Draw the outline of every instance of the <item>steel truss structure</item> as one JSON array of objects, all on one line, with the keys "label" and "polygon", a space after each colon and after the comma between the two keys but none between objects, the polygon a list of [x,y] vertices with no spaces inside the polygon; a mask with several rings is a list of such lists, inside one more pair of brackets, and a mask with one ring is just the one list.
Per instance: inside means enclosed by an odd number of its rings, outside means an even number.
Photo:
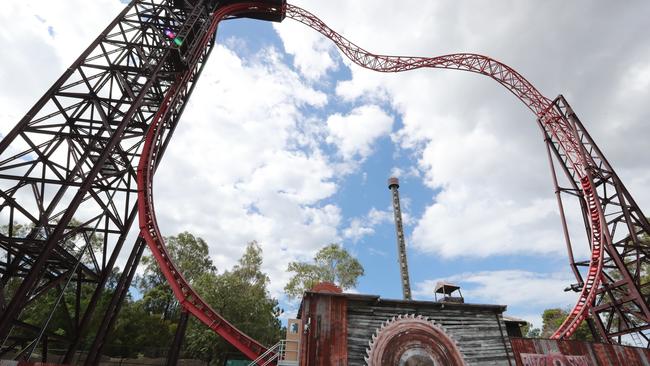
[{"label": "steel truss structure", "polygon": [[[0,297],[0,357],[11,350],[22,349],[21,358],[29,355],[41,340],[57,341],[68,350],[64,362],[71,362],[90,323],[99,300],[137,215],[137,170],[146,134],[154,118],[163,106],[168,108],[156,153],[162,155],[214,45],[215,11],[230,6],[232,11],[221,16],[239,15],[267,19],[269,10],[259,5],[278,3],[274,1],[241,2],[237,1],[136,0],[131,2],[83,53],[0,143],[0,258],[1,290]],[[26,324],[21,321],[21,310],[46,296],[61,297],[74,286],[74,315],[70,320],[67,338],[48,331],[47,318],[40,324]],[[127,290],[144,247],[141,238],[134,247],[92,347],[95,354],[99,354],[106,336]],[[174,100],[173,109],[165,101],[165,97],[179,79],[183,79],[183,94]],[[90,301],[86,306],[81,305],[82,287],[93,292]],[[179,43],[165,34],[172,31]],[[59,306],[68,307],[64,298]]]},{"label": "steel truss structure", "polygon": [[[562,96],[552,100],[544,96],[525,78],[509,66],[486,56],[466,53],[427,57],[377,55],[367,51],[335,32],[314,15],[296,6],[288,5],[286,16],[301,22],[332,40],[343,54],[359,66],[381,72],[401,72],[421,68],[441,68],[473,72],[490,77],[510,91],[534,113],[545,137],[548,147],[571,183],[569,189],[559,189],[554,167],[551,163],[571,266],[578,282],[574,287],[580,294],[577,303],[553,338],[566,338],[572,335],[584,319],[591,315],[594,333],[603,341],[621,341],[621,336],[630,335],[634,341],[646,347],[650,346],[647,331],[650,327],[649,295],[650,263],[647,254],[650,250],[650,224],[601,152]],[[575,261],[560,192],[572,193],[580,199],[591,255],[587,261]]]},{"label": "steel truss structure", "polygon": [[[550,101],[514,69],[491,58],[474,54],[455,54],[430,58],[376,55],[362,49],[329,28],[313,14],[279,0],[224,1],[208,0],[134,0],[128,5],[0,143],[0,355],[20,349],[19,357],[28,357],[37,346],[46,351],[48,343],[57,342],[67,348],[64,362],[72,362],[92,319],[101,315],[101,322],[85,365],[95,365],[132,279],[145,245],[149,246],[183,308],[225,338],[251,359],[263,359],[267,349],[229,324],[194,292],[167,254],[155,217],[153,202],[153,175],[214,45],[214,35],[221,20],[240,16],[281,22],[285,15],[309,26],[334,41],[343,53],[358,65],[381,72],[398,72],[427,67],[464,70],[489,76],[507,88],[535,114],[546,141],[572,267],[578,282],[579,300],[567,320],[554,336],[560,339],[571,335],[584,319],[591,315],[594,330],[606,341],[619,341],[628,334],[648,344],[646,332],[650,327],[650,312],[648,308],[648,242],[643,238],[650,233],[650,224],[562,96]],[[575,260],[562,204],[564,193],[579,198],[590,247],[590,257],[587,261]],[[70,316],[65,338],[50,331],[47,317],[37,324],[27,324],[21,317],[21,310],[49,297]],[[136,239],[125,267],[104,314],[95,314],[95,310],[138,214],[141,236]],[[571,185],[560,188],[554,166],[560,166]],[[90,301],[83,305],[81,301],[83,291],[91,291]],[[65,298],[74,297],[71,305]]]},{"label": "steel truss structure", "polygon": [[[625,335],[630,335],[632,342],[647,347],[650,342],[647,331],[650,327],[650,313],[648,305],[650,293],[650,260],[648,256],[650,252],[650,225],[648,220],[564,97],[561,95],[552,102],[553,113],[558,116],[568,125],[582,149],[581,153],[588,166],[587,175],[591,182],[597,200],[593,202],[581,198],[588,195],[577,183],[580,179],[576,171],[569,168],[566,156],[543,127],[543,117],[537,121],[545,134],[545,139],[549,154],[549,159],[571,266],[578,283],[572,286],[576,291],[586,283],[582,274],[589,270],[589,262],[576,260],[570,237],[563,202],[563,195],[578,197],[584,220],[586,231],[590,233],[589,218],[596,213],[602,218],[603,230],[602,267],[599,272],[601,283],[595,292],[594,300],[588,305],[592,321],[591,325],[600,336],[621,344]],[[571,185],[567,187],[560,187],[552,155],[559,164]]]}]

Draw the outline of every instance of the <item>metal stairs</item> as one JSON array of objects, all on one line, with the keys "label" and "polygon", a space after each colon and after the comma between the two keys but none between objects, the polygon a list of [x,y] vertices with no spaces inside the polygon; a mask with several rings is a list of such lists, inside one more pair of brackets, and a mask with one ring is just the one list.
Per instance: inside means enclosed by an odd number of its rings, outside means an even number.
[{"label": "metal stairs", "polygon": [[287,360],[287,344],[292,343],[296,344],[299,342],[286,340],[282,340],[273,346],[267,349],[267,351],[262,354],[257,358],[247,365],[250,366],[266,366],[270,365],[285,366],[298,366],[298,360]]}]

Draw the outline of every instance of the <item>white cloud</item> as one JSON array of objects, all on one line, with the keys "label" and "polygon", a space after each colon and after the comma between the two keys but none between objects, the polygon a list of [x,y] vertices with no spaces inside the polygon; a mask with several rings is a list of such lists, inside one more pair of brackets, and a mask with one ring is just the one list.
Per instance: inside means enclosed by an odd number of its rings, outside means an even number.
[{"label": "white cloud", "polygon": [[336,205],[320,203],[335,192],[334,169],[331,162],[318,148],[319,131],[297,127],[308,117],[302,111],[303,107],[320,108],[327,104],[326,96],[305,84],[299,76],[282,63],[274,49],[265,50],[248,60],[243,60],[231,50],[222,46],[217,46],[180,124],[158,172],[155,183],[157,211],[162,230],[168,234],[189,230],[205,238],[210,245],[214,260],[220,269],[229,268],[241,254],[247,241],[257,240],[264,250],[265,268],[272,280],[272,290],[277,296],[288,278],[286,267],[289,261],[308,258],[321,246],[339,239],[340,210]]},{"label": "white cloud", "polygon": [[[0,133],[6,134],[38,99],[116,15],[124,5],[117,0],[84,1],[80,0],[57,2],[42,0],[25,1],[15,0],[5,0],[2,5],[3,9],[0,13],[0,42],[4,50],[2,57],[0,71],[0,104]],[[75,18],[75,21],[70,21],[71,14],[84,14]],[[50,29],[54,31],[54,36],[50,35]]]},{"label": "white cloud", "polygon": [[[477,303],[502,304],[515,307],[519,306],[534,307],[567,307],[574,304],[577,295],[572,292],[563,292],[564,288],[575,282],[575,278],[571,277],[566,273],[542,273],[519,270],[502,270],[500,271],[489,271],[464,273],[447,277],[443,280],[461,285],[461,291],[467,303]],[[435,284],[443,279],[435,279],[416,283],[414,294],[421,298],[433,298]]]},{"label": "white cloud", "polygon": [[351,220],[350,224],[347,228],[343,230],[343,236],[347,239],[349,239],[356,243],[362,238],[366,236],[371,235],[375,233],[375,231],[372,227],[368,227],[364,226],[361,220],[357,218]]},{"label": "white cloud", "polygon": [[643,93],[647,94],[650,89],[650,63],[645,62],[631,67],[624,80],[622,80],[626,83],[620,86],[630,92]]},{"label": "white cloud", "polygon": [[346,160],[350,160],[358,156],[362,160],[372,153],[372,146],[378,138],[389,135],[392,130],[393,118],[378,106],[374,105],[365,105],[352,110],[348,115],[335,114],[330,116],[327,121],[327,125],[329,132],[327,142],[334,144],[338,147],[340,153]]},{"label": "white cloud", "polygon": [[375,234],[375,227],[384,224],[392,222],[393,218],[392,212],[388,211],[382,211],[372,207],[367,214],[361,217],[358,217],[351,219],[349,225],[343,231],[343,237],[350,240],[355,244],[365,237]]},{"label": "white cloud", "polygon": [[[378,54],[417,55],[431,56],[459,52],[474,52],[491,56],[512,66],[550,97],[564,93],[641,206],[650,212],[650,196],[645,189],[650,183],[647,172],[646,146],[649,139],[647,98],[650,93],[647,80],[648,39],[641,37],[647,22],[640,14],[650,10],[650,4],[639,2],[634,7],[602,6],[580,0],[567,7],[565,2],[523,3],[511,1],[499,4],[472,1],[457,3],[404,1],[399,3],[332,0],[327,2],[297,0],[297,4],[317,14],[334,29],[365,49]],[[448,257],[527,253],[564,255],[564,243],[542,137],[532,114],[501,86],[485,77],[455,71],[421,70],[398,74],[380,74],[351,65],[352,79],[337,82],[336,94],[349,103],[389,102],[402,115],[403,127],[394,136],[403,149],[410,149],[419,159],[419,167],[429,188],[442,190],[441,194],[430,201],[422,217],[418,218],[413,234],[415,247],[429,253]],[[581,235],[573,244],[583,254],[587,246],[578,210],[569,211],[572,235]],[[593,20],[588,31],[574,21],[576,14]],[[548,19],[554,19],[550,30]]]},{"label": "white cloud", "polygon": [[368,213],[367,217],[369,224],[373,226],[386,223],[392,223],[393,219],[393,212],[386,210],[385,211],[379,210],[373,207]]},{"label": "white cloud", "polygon": [[500,270],[496,271],[487,271],[460,273],[448,277],[422,281],[415,284],[413,293],[419,299],[432,299],[436,283],[442,280],[460,285],[462,294],[467,303],[497,304],[509,306],[505,314],[523,319],[533,324],[534,327],[542,328],[542,314],[544,309],[553,308],[558,308],[568,309],[575,304],[577,293],[563,291],[568,285],[576,282],[574,277],[568,271],[562,272],[545,273],[522,270]]},{"label": "white cloud", "polygon": [[[554,229],[559,222],[559,217],[555,212],[557,203],[553,200],[536,201],[527,206],[516,204],[512,202],[503,202],[498,199],[481,196],[480,192],[476,193],[465,190],[453,189],[444,191],[438,195],[436,203],[428,207],[415,228],[413,234],[413,245],[424,252],[441,255],[442,257],[469,256],[485,257],[500,254],[564,254],[564,242],[560,232]],[[527,236],[518,236],[518,232],[528,232]]]},{"label": "white cloud", "polygon": [[391,176],[394,177],[400,178],[409,177],[420,178],[420,172],[415,166],[411,166],[404,169],[403,169],[399,167],[393,167],[391,170]]},{"label": "white cloud", "polygon": [[337,69],[338,63],[332,56],[335,47],[331,42],[314,32],[305,32],[305,26],[296,22],[286,22],[282,24],[275,24],[274,28],[282,39],[285,51],[294,56],[294,65],[304,77],[310,80],[317,80],[327,73],[328,71]]}]

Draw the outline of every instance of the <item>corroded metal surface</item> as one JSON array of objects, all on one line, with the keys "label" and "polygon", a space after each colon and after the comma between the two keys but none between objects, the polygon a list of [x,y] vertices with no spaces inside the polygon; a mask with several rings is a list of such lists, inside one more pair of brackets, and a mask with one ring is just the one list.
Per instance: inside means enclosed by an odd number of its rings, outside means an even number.
[{"label": "corroded metal surface", "polygon": [[421,316],[406,315],[393,318],[382,325],[376,332],[367,351],[368,356],[365,360],[369,366],[393,365],[400,366],[429,366],[440,365],[457,366],[466,365],[456,343],[445,331],[442,327]]},{"label": "corroded metal surface", "polygon": [[335,293],[307,292],[303,299],[299,315],[303,329],[300,347],[300,365],[318,366],[347,365],[348,356],[347,347],[347,298]]},{"label": "corroded metal surface", "polygon": [[621,346],[617,345],[577,341],[534,339],[510,338],[517,366],[544,366],[548,365],[559,366],[579,365],[584,366],[617,366],[621,365],[632,366],[650,365],[650,350],[643,348]]},{"label": "corroded metal surface", "polygon": [[314,286],[310,291],[312,292],[321,293],[328,293],[339,294],[343,292],[341,288],[334,284],[330,282],[320,282]]}]

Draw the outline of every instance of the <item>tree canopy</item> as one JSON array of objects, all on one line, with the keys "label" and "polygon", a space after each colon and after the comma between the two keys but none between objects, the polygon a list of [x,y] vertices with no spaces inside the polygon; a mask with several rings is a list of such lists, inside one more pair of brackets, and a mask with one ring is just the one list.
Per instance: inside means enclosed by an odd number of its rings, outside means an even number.
[{"label": "tree canopy", "polygon": [[[209,246],[203,239],[188,232],[184,232],[177,235],[166,238],[166,245],[170,256],[187,281],[192,284],[206,273],[216,273],[216,268],[209,256]],[[173,295],[172,291],[153,256],[147,255],[142,258],[142,264],[144,268],[144,274],[137,279],[137,285],[143,296],[143,310],[153,314],[158,314],[164,319],[169,319],[177,316],[179,311],[178,304]]]},{"label": "tree canopy", "polygon": [[[542,315],[543,325],[540,336],[543,338],[549,338],[560,326],[567,317],[569,313],[569,309],[554,308],[549,309],[545,309]],[[593,337],[586,321],[583,321],[574,334],[570,339],[576,340],[589,341],[593,341]]]},{"label": "tree canopy", "polygon": [[291,262],[288,266],[288,271],[295,273],[284,288],[286,295],[294,298],[301,297],[304,292],[310,289],[319,282],[330,282],[335,284],[344,290],[356,287],[358,279],[365,273],[363,267],[357,259],[350,255],[348,251],[338,244],[329,244],[318,251],[314,257],[312,262]]},{"label": "tree canopy", "polygon": [[[282,327],[278,317],[281,312],[277,300],[271,297],[268,291],[269,277],[262,271],[263,257],[262,249],[255,241],[248,243],[242,256],[231,270],[219,274],[209,255],[209,245],[201,238],[186,232],[165,239],[170,256],[186,279],[213,309],[242,331],[264,344],[272,345],[280,339]],[[154,328],[158,329],[156,338],[165,338],[167,346],[176,328],[175,320],[179,317],[180,307],[152,255],[142,259],[146,270],[138,281],[138,287],[144,297],[132,307],[132,314],[125,312],[124,316],[148,313],[158,317],[159,324],[148,324],[146,329]],[[192,318],[186,332],[183,352],[186,357],[202,359],[215,364],[222,362],[225,354],[237,351],[207,327]],[[135,323],[143,323],[142,318]]]},{"label": "tree canopy", "polygon": [[[268,292],[269,278],[262,270],[263,258],[262,249],[255,241],[248,243],[242,256],[232,269],[219,273],[209,255],[209,246],[203,239],[187,232],[166,238],[168,252],[183,275],[214,309],[235,326],[258,341],[269,346],[278,342],[282,334],[282,327],[278,317],[282,313],[277,300]],[[177,327],[181,309],[164,277],[152,255],[144,255],[141,262],[144,270],[134,283],[138,291],[128,295],[122,304],[120,313],[103,349],[106,356],[130,358],[151,357],[166,357]],[[23,311],[22,320],[31,324],[38,324],[54,312],[47,329],[71,341],[76,335],[74,321],[75,285],[53,290],[43,296],[40,301],[34,302]],[[200,359],[215,365],[222,365],[226,355],[237,351],[207,327],[191,317],[181,352],[182,357]],[[82,348],[90,345],[121,274],[119,268],[115,268],[109,278],[86,336]],[[86,284],[81,284],[81,309],[85,308],[92,294],[93,286]],[[64,294],[61,302],[55,307],[60,291]],[[21,226],[14,229],[26,231]],[[90,238],[92,246],[96,239]]]},{"label": "tree canopy", "polygon": [[[269,277],[262,272],[262,248],[254,241],[248,244],[244,253],[232,270],[223,273],[219,275],[213,272],[207,272],[198,278],[194,287],[214,309],[245,333],[262,343],[269,346],[278,342],[282,334],[282,328],[278,317],[282,312],[278,305],[278,301],[270,296],[267,287],[269,283]],[[196,321],[192,321],[188,328],[186,336],[186,351],[192,357],[214,362],[223,362],[223,355],[234,352],[234,348],[206,327]]]}]

